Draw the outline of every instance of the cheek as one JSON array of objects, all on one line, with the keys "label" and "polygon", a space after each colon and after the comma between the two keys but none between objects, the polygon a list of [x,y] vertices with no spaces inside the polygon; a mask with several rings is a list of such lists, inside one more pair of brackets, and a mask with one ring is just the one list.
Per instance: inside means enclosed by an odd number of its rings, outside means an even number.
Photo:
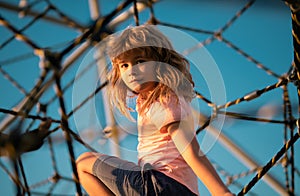
[{"label": "cheek", "polygon": [[128,78],[127,74],[125,73],[120,73],[120,77],[125,84],[127,84]]},{"label": "cheek", "polygon": [[128,82],[132,79],[129,75],[129,71],[125,71],[127,72],[120,73],[120,78],[129,89],[131,86],[132,85]]},{"label": "cheek", "polygon": [[146,63],[141,66],[140,69],[141,72],[146,73],[150,75],[152,75],[156,73],[156,67],[155,62],[149,62],[151,63]]},{"label": "cheek", "polygon": [[157,78],[157,66],[155,65],[153,65],[149,71],[149,75],[151,75],[151,76],[155,81]]}]

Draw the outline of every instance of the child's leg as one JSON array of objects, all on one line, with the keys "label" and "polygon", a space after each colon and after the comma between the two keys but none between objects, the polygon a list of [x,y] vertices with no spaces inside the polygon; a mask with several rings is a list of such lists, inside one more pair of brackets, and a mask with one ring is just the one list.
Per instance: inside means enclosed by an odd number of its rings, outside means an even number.
[{"label": "child's leg", "polygon": [[86,152],[82,154],[81,154],[76,161],[79,178],[81,184],[90,196],[97,195],[104,195],[102,196],[109,195],[114,195],[103,183],[103,182],[93,175],[93,173],[92,169],[94,164],[98,157],[98,156],[102,156],[101,155],[90,152]]}]

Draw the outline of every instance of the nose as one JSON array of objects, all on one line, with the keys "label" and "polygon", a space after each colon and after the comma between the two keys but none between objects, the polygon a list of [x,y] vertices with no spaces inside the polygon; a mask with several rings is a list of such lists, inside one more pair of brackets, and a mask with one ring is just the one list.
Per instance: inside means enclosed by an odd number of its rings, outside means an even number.
[{"label": "nose", "polygon": [[137,70],[136,66],[130,65],[129,69],[128,70],[128,75],[131,76],[136,76],[137,74]]}]

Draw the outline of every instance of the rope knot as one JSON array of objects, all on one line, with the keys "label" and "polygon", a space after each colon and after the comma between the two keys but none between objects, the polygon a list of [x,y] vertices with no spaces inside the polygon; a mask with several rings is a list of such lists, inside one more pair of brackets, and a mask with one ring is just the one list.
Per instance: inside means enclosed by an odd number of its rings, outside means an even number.
[{"label": "rope knot", "polygon": [[290,82],[294,83],[295,86],[298,86],[299,84],[298,75],[297,77],[298,73],[296,72],[298,72],[296,68],[294,66],[292,70],[290,73],[287,77],[287,80]]},{"label": "rope knot", "polygon": [[60,53],[51,52],[47,50],[42,50],[35,53],[40,57],[39,67],[48,70],[53,69],[55,71],[59,71],[61,68],[61,57]]}]

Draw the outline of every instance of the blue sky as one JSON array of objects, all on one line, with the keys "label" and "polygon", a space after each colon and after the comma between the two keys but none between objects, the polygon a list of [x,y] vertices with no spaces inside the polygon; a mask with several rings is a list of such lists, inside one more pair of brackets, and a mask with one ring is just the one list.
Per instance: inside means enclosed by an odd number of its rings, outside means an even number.
[{"label": "blue sky", "polygon": [[[221,36],[279,75],[283,75],[289,70],[293,57],[290,11],[283,1],[257,1],[228,28]],[[234,0],[225,1],[217,0],[213,1],[195,0],[188,1],[176,0],[164,0],[154,5],[154,11],[156,18],[162,22],[211,31],[216,31],[228,22],[247,2]],[[277,78],[271,76],[221,41],[216,40],[206,46],[207,51],[218,67],[221,77],[216,74],[216,80],[223,80],[227,101],[235,100],[255,90],[262,89],[277,82]],[[221,131],[254,160],[263,166],[270,160],[283,145],[283,125],[227,118]],[[8,45],[2,46],[13,34],[6,28],[0,25],[0,66],[28,92],[32,89],[40,74],[39,59],[33,53],[31,48],[22,42],[15,40],[10,41]],[[96,121],[102,122],[101,127],[105,126],[101,94],[95,96],[97,117],[91,114],[89,109],[93,104],[86,104],[78,113],[83,114],[81,121],[77,122],[73,117],[69,119],[71,129],[80,134],[93,148],[106,153],[113,153],[110,141],[103,139]],[[49,47],[51,51],[61,52],[75,38],[82,33],[73,28],[55,24],[44,20],[40,20],[23,32],[42,48]],[[277,88],[256,99],[230,107],[228,111],[270,119],[283,120],[282,97],[282,88]],[[21,155],[29,185],[33,185],[46,179],[54,174],[54,167],[51,162],[48,141],[40,150]],[[232,175],[238,174],[250,170],[237,157],[220,142],[216,142],[206,155],[219,166]],[[91,24],[90,13],[87,1],[83,0],[74,1],[68,0],[64,1],[54,0],[52,2],[58,9],[86,27]],[[66,145],[62,138],[62,133],[60,129],[53,134],[55,157],[59,174],[71,179],[71,168]],[[0,73],[0,108],[11,109],[25,96]],[[127,159],[134,160],[136,155],[135,149],[137,143],[135,134],[122,134],[120,144],[122,157]],[[87,65],[91,51],[83,54],[62,77],[62,86],[66,85],[78,72],[82,65]],[[31,17],[20,18],[15,12],[0,8],[0,15],[19,30],[31,21]],[[0,195],[14,195],[15,188],[12,182],[2,168],[0,168]],[[196,70],[192,73],[196,83],[196,90],[209,98],[213,95],[204,77]],[[251,190],[252,195],[280,195],[261,179]],[[66,180],[59,180],[52,193],[73,195],[75,191],[74,184]],[[91,75],[97,79],[96,71],[92,68],[80,81],[84,81],[81,89],[82,99],[91,93],[88,82]],[[117,0],[106,1],[102,0],[98,4],[103,15],[110,13],[121,1]],[[297,118],[297,93],[293,84],[289,84],[288,88],[295,118]],[[71,111],[75,84],[64,93],[67,111]],[[282,167],[278,165],[269,171],[284,186],[285,179]],[[49,105],[47,115],[59,120],[58,105],[57,100]],[[177,29],[201,42],[207,39],[210,35]],[[54,94],[52,86],[43,95],[40,99],[40,103],[47,103]],[[203,101],[198,101],[200,112],[209,115],[211,110]],[[40,192],[47,192],[52,183],[46,183],[41,186],[37,186],[33,191]],[[87,149],[77,142],[73,143],[76,156]],[[147,8],[139,17],[142,23],[149,19],[150,12]],[[295,145],[295,166],[299,164],[299,140]],[[132,18],[118,26],[117,30],[121,30],[129,25],[135,25]],[[32,9],[40,11],[44,10],[46,5],[44,1],[38,2]],[[237,181],[243,186],[253,178],[252,174]],[[295,174],[296,194],[300,194],[299,181],[299,174]],[[199,182],[200,195],[209,195],[203,185]],[[0,161],[11,170],[8,158],[1,157]],[[239,192],[241,187],[233,185],[228,187],[234,192]],[[182,42],[175,35],[174,39],[180,48],[186,43]],[[200,133],[197,137],[201,143],[206,133]],[[7,118],[6,114],[0,113],[0,122]],[[2,0],[8,3],[17,5],[19,1]],[[56,13],[52,11],[48,14],[56,18]],[[35,106],[30,114],[36,114]],[[24,126],[29,124],[31,120],[27,120]],[[32,128],[39,126],[37,121]],[[130,129],[135,125],[129,124]]]}]

